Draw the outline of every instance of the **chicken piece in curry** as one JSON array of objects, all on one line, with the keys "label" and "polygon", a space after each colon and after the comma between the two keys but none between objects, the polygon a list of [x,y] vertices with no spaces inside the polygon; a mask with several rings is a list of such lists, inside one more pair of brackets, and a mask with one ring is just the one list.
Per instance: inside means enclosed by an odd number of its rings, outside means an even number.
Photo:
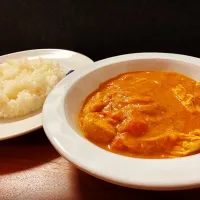
[{"label": "chicken piece in curry", "polygon": [[200,83],[188,77],[174,72],[154,71],[140,71],[136,72],[132,72],[120,75],[101,84],[98,89],[87,97],[81,110],[78,120],[84,136],[92,142],[101,147],[109,151],[123,155],[135,157],[150,158],[169,158],[186,156],[200,152]]}]

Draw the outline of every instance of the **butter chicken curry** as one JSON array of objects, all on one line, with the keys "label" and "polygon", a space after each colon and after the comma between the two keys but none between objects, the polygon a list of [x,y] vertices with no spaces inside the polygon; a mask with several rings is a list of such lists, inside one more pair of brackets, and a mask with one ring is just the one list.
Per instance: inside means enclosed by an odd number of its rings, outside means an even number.
[{"label": "butter chicken curry", "polygon": [[188,77],[174,72],[154,71],[139,71],[120,75],[101,84],[97,90],[88,96],[79,115],[79,123],[84,136],[97,145],[109,151],[128,156],[148,158],[164,158],[185,156],[196,153],[200,150],[200,83]]}]

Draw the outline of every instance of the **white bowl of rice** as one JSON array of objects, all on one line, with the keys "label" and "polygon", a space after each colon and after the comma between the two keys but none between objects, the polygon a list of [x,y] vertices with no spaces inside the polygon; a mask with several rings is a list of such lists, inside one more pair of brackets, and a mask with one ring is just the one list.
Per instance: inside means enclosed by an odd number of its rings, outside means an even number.
[{"label": "white bowl of rice", "polygon": [[85,66],[94,62],[91,59],[81,54],[71,51],[59,49],[37,49],[33,50],[23,51],[0,56],[0,140],[4,140],[25,134],[42,127],[42,113],[41,113],[44,101],[51,90],[65,75],[74,70],[79,70]]}]

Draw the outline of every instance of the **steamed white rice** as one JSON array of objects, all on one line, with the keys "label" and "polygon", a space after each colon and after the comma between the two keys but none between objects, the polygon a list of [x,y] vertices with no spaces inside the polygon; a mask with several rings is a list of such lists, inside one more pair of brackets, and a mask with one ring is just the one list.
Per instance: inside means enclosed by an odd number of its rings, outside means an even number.
[{"label": "steamed white rice", "polygon": [[62,79],[65,75],[60,67],[57,62],[50,60],[46,60],[40,58],[36,60],[20,59],[10,60],[4,63],[0,64],[0,118],[11,118],[20,116],[25,115],[37,110],[41,109],[46,98],[51,89],[55,86],[58,81]]}]

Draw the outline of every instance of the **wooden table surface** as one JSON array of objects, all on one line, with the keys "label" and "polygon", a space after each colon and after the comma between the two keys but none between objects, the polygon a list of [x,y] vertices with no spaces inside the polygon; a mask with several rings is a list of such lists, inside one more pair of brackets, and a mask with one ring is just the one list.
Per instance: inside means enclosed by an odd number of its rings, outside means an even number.
[{"label": "wooden table surface", "polygon": [[177,198],[181,199],[184,197],[187,199],[200,199],[200,189],[170,192],[160,192],[136,190],[122,187],[108,183],[93,177],[77,169],[71,164],[57,153],[46,137],[42,129],[14,139],[0,142],[0,200],[54,200],[98,200],[113,199],[128,200],[132,199],[137,200],[173,199]]}]

